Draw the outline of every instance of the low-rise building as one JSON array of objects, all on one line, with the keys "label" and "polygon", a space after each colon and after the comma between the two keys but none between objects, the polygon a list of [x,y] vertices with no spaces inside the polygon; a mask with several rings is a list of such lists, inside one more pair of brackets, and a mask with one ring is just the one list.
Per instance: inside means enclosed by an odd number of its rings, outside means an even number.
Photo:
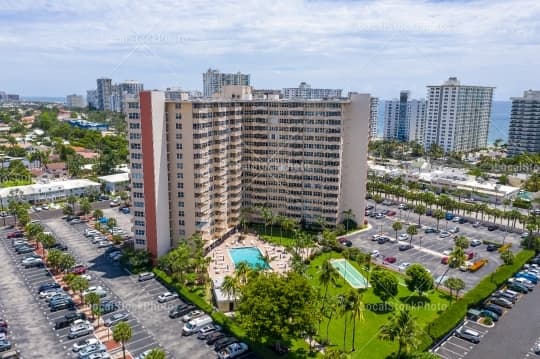
[{"label": "low-rise building", "polygon": [[106,192],[115,193],[123,191],[127,189],[129,184],[129,174],[130,173],[126,172],[119,173],[105,176],[98,177],[99,181],[104,184],[104,188]]},{"label": "low-rise building", "polygon": [[100,187],[100,183],[84,179],[71,179],[62,181],[54,181],[46,183],[38,183],[30,185],[10,187],[6,188],[0,188],[0,202],[4,208],[10,199],[17,199],[21,201],[25,201],[31,204],[47,203],[65,199],[71,195],[77,196],[81,196],[91,191],[99,191]]}]

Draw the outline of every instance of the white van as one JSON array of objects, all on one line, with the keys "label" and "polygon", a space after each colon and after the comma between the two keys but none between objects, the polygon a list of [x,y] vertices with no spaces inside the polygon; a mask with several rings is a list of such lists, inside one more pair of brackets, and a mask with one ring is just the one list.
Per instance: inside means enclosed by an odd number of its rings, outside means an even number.
[{"label": "white van", "polygon": [[202,316],[194,319],[190,321],[183,326],[182,333],[183,336],[187,336],[195,334],[201,329],[205,326],[213,323],[213,321],[211,317],[207,315]]}]

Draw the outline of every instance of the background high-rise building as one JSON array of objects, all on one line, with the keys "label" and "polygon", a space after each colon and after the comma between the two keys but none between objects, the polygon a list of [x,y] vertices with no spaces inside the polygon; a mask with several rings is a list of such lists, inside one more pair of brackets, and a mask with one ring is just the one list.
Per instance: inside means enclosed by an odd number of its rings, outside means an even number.
[{"label": "background high-rise building", "polygon": [[72,94],[66,96],[66,106],[69,108],[81,108],[86,107],[85,100],[84,102],[84,98],[82,95]]},{"label": "background high-rise building", "polygon": [[311,85],[305,82],[301,82],[298,88],[283,88],[283,99],[321,99],[340,98],[342,93],[342,89],[333,89],[315,88],[311,88]]},{"label": "background high-rise building", "polygon": [[513,156],[524,153],[540,153],[540,91],[529,90],[524,92],[523,97],[519,97],[511,98],[512,102],[511,118],[509,128],[508,151],[508,156]]},{"label": "background high-rise building", "polygon": [[369,139],[372,140],[377,138],[378,126],[379,104],[379,98],[375,97],[371,97],[370,100],[370,112],[369,133]]},{"label": "background high-rise building", "polygon": [[98,109],[98,103],[97,90],[87,90],[87,96],[86,96],[88,107],[95,108],[93,109]]},{"label": "background high-rise building", "polygon": [[108,78],[101,78],[97,80],[97,109],[103,111],[111,111],[112,109],[111,103],[112,89],[112,80]]},{"label": "background high-rise building", "polygon": [[357,222],[362,223],[364,215],[367,148],[370,113],[370,95],[354,94],[349,99],[288,101],[273,97],[252,100],[247,86],[229,86],[221,92],[230,96],[226,98],[169,101],[163,91],[143,91],[140,96],[140,113],[134,108],[128,119],[134,217],[134,240],[136,248],[146,248],[155,256],[162,256],[181,239],[197,232],[202,234],[204,240],[211,242],[225,235],[239,224],[241,207],[267,206],[273,213],[290,217],[300,222],[314,223],[320,218],[334,225],[343,219],[343,211],[351,209]]},{"label": "background high-rise building", "polygon": [[441,86],[428,86],[428,102],[426,114],[426,128],[424,138],[424,148],[429,149],[432,144],[437,144],[446,152],[463,152],[485,148],[487,144],[493,93],[494,87],[461,85],[457,78],[451,77]]},{"label": "background high-rise building", "polygon": [[7,93],[3,91],[0,91],[0,103],[3,102],[7,101]]},{"label": "background high-rise building", "polygon": [[411,141],[417,141],[422,142],[424,134],[425,127],[426,105],[426,101],[422,99],[410,99],[410,91],[401,91],[399,100],[395,100],[385,101],[384,124],[384,138],[388,139],[408,142]]},{"label": "background high-rise building", "polygon": [[235,73],[222,73],[218,70],[209,68],[206,73],[203,73],[203,93],[204,97],[212,97],[214,94],[219,93],[222,87],[230,85],[249,86],[250,84],[250,74],[243,74],[239,72]]}]

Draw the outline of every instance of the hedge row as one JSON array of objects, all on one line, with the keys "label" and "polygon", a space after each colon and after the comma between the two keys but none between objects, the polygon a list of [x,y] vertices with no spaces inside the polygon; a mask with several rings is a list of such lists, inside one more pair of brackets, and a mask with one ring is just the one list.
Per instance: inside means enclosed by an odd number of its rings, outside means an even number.
[{"label": "hedge row", "polygon": [[154,268],[153,271],[159,281],[166,285],[170,290],[174,290],[180,294],[183,298],[192,303],[210,315],[216,323],[245,343],[262,358],[274,358],[275,354],[261,344],[249,340],[244,331],[229,318],[222,313],[216,310],[202,298],[197,294],[178,284],[162,270]]},{"label": "hedge row", "polygon": [[[432,338],[436,342],[442,338],[460,322],[466,314],[468,309],[479,305],[484,301],[496,290],[518,271],[526,263],[535,255],[534,251],[528,250],[523,250],[516,255],[515,260],[513,264],[500,266],[496,271],[479,282],[478,285],[464,295],[462,299],[454,303],[429,325],[427,329]],[[426,349],[434,343],[429,343],[424,349]]]}]

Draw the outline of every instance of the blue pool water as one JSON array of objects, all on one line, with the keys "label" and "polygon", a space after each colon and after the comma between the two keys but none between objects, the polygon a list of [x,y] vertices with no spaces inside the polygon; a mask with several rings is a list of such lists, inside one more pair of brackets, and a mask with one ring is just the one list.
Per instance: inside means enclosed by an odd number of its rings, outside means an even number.
[{"label": "blue pool water", "polygon": [[262,258],[262,255],[259,249],[255,247],[243,247],[239,248],[230,248],[229,252],[236,267],[240,262],[247,262],[250,267],[256,269],[268,269],[269,267],[268,263]]}]

